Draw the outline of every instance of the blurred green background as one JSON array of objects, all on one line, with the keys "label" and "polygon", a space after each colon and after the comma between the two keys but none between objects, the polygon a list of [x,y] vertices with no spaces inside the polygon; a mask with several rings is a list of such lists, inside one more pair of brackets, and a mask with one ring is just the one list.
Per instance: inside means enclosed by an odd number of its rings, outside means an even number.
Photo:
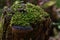
[{"label": "blurred green background", "polygon": [[57,1],[56,4],[59,9],[60,7],[60,0],[55,0]]}]

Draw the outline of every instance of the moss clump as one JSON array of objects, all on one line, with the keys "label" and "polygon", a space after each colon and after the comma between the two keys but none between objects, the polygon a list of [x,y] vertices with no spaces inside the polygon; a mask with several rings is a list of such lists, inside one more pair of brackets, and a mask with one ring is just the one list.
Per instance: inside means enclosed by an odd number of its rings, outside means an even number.
[{"label": "moss clump", "polygon": [[[31,26],[30,23],[36,23],[36,21],[40,21],[39,22],[43,21],[47,18],[50,17],[48,16],[50,15],[45,12],[44,11],[42,8],[36,5],[34,5],[30,3],[26,3],[25,6],[26,7],[22,10],[25,10],[20,12],[16,10],[14,11],[16,11],[11,20],[11,25],[12,25],[25,26]],[[16,3],[15,7],[17,5]],[[21,6],[21,5],[20,4],[20,6]],[[14,8],[13,7],[13,9],[14,9]],[[20,9],[20,8],[19,7],[19,9]],[[24,13],[24,11],[25,11],[25,12]]]}]

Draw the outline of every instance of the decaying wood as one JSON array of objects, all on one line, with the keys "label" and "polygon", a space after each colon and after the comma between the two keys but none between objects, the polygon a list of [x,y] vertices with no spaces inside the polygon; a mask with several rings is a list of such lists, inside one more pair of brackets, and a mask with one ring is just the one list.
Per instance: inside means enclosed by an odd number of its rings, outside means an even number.
[{"label": "decaying wood", "polygon": [[29,40],[28,39],[30,40],[30,37],[29,35],[32,30],[19,30],[12,28],[12,30],[13,40],[23,40],[21,39],[25,40]]},{"label": "decaying wood", "polygon": [[40,26],[37,25],[38,28],[36,30],[34,29],[35,30],[31,33],[33,34],[32,37],[33,35],[32,40],[48,40],[49,39],[49,35],[50,31],[49,33],[51,27],[50,23],[51,25],[51,21],[49,17],[48,19],[41,24],[40,25]]}]

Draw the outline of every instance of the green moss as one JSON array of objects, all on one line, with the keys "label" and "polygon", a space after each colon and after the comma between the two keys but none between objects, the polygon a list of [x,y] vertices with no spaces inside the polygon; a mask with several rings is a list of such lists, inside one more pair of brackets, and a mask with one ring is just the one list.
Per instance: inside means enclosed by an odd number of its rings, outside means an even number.
[{"label": "green moss", "polygon": [[[49,16],[50,15],[45,12],[44,11],[42,8],[36,5],[30,4],[32,3],[27,3],[26,5],[25,3],[25,8],[22,10],[25,10],[25,12],[21,11],[23,12],[18,12],[20,11],[15,10],[15,14],[13,16],[11,20],[11,25],[15,25],[24,26],[31,26],[30,23],[36,23],[36,21],[40,21],[39,22],[46,20],[45,19],[49,17]],[[20,6],[22,7],[21,4]],[[17,4],[16,3],[16,5],[17,5]],[[19,9],[19,6],[18,7]],[[14,10],[14,7],[13,8]]]}]

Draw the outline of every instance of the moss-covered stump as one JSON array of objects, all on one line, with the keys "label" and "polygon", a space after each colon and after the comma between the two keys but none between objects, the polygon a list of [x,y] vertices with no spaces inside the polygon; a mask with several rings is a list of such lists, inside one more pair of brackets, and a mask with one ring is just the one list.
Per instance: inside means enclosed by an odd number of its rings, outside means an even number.
[{"label": "moss-covered stump", "polygon": [[[7,18],[4,20],[5,22],[4,23],[6,23],[4,24],[5,26],[4,27],[6,27],[6,29],[4,30],[5,31],[5,35],[6,35],[6,33],[7,33],[7,36],[6,37],[7,39],[6,40],[22,40],[22,37],[24,40],[30,40],[31,39],[31,40],[48,40],[49,39],[49,37],[50,36],[49,33],[51,33],[49,32],[51,27],[50,27],[51,25],[50,24],[51,24],[51,20],[50,17],[48,13],[46,13],[42,8],[36,5],[34,5],[30,3],[26,3],[26,4],[21,3],[23,4],[19,3],[19,1],[16,1],[15,4],[12,5],[10,8],[14,11],[14,15],[11,14],[11,12],[7,12],[6,16],[10,17],[9,21]],[[15,28],[13,28],[13,26],[21,26],[23,27],[26,28],[26,27],[29,27],[29,26],[33,28],[33,30],[23,30],[21,29],[19,30],[19,29],[15,29]],[[11,18],[11,17],[13,17]],[[9,25],[7,26],[7,25]],[[10,14],[9,13],[10,13]],[[5,24],[6,24],[6,25]],[[7,32],[6,32],[7,31]]]}]

